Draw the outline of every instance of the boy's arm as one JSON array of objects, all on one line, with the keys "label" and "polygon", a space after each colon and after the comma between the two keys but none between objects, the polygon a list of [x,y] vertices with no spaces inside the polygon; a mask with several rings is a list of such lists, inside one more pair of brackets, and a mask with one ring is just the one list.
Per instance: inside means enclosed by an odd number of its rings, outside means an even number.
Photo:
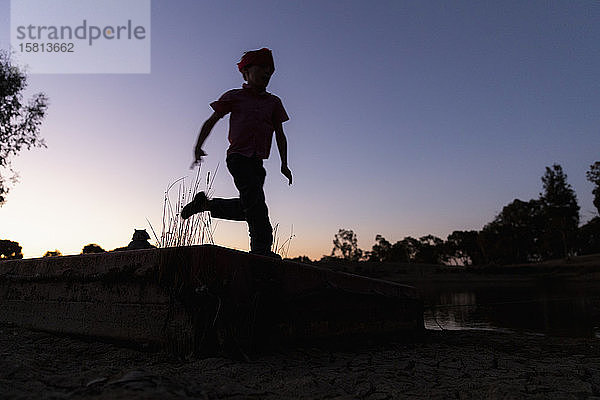
[{"label": "boy's arm", "polygon": [[192,168],[197,165],[200,165],[201,161],[201,157],[206,156],[206,153],[202,150],[202,146],[204,142],[209,135],[211,131],[216,123],[223,115],[214,112],[204,123],[201,128],[197,141],[194,152],[195,156],[195,160],[192,164]]},{"label": "boy's arm", "polygon": [[277,123],[274,128],[275,130],[276,141],[280,156],[281,162],[281,172],[288,180],[290,186],[292,183],[292,174],[287,164],[287,140],[285,135],[283,129],[282,123]]}]

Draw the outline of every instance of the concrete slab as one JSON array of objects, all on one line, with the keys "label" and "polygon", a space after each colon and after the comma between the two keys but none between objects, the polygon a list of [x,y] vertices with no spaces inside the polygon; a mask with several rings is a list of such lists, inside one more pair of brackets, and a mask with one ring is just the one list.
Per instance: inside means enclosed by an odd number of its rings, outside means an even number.
[{"label": "concrete slab", "polygon": [[211,245],[127,251],[49,258],[0,261],[0,321],[38,330],[105,338],[140,345],[157,345],[178,353],[210,354],[233,348],[244,351],[276,342],[292,342],[369,335],[388,335],[419,334],[423,329],[422,304],[413,287],[333,271],[315,266],[273,259]]}]

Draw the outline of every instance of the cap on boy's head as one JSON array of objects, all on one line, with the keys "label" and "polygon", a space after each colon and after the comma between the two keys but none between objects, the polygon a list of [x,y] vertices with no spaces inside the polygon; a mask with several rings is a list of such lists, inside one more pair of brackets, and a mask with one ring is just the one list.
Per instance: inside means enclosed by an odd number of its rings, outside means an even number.
[{"label": "cap on boy's head", "polygon": [[237,65],[240,72],[243,72],[244,67],[255,64],[262,65],[270,65],[274,71],[275,70],[273,57],[271,51],[267,48],[263,48],[259,50],[254,50],[245,52],[240,61]]}]

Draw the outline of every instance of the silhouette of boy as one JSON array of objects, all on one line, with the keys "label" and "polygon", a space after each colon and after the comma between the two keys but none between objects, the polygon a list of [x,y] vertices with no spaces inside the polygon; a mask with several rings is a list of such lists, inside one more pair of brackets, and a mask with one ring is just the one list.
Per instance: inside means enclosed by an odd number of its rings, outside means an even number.
[{"label": "silhouette of boy", "polygon": [[199,165],[206,154],[202,149],[202,145],[219,119],[230,112],[229,145],[226,161],[228,169],[239,192],[239,198],[225,199],[218,198],[208,199],[204,192],[199,192],[192,201],[182,209],[181,217],[185,219],[196,213],[210,211],[212,217],[230,220],[247,221],[249,230],[251,253],[280,258],[270,250],[273,239],[263,187],[266,174],[262,161],[269,157],[273,133],[274,131],[281,161],[281,172],[292,185],[292,174],[287,164],[287,140],[281,124],[289,119],[281,101],[277,96],[267,92],[266,88],[275,69],[271,51],[266,48],[245,52],[237,66],[245,81],[241,89],[229,90],[216,101],[210,104],[214,112],[203,125],[200,131],[195,149],[195,160],[192,165]]}]

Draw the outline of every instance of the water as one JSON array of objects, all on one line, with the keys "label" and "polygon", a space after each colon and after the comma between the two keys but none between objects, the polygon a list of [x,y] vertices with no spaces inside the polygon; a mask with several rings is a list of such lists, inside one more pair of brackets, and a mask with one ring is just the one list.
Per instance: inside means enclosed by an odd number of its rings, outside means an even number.
[{"label": "water", "polygon": [[476,288],[435,288],[423,291],[422,295],[425,303],[425,311],[424,315],[426,328],[435,330],[444,329],[452,330],[463,329],[503,330],[573,337],[600,337],[600,284],[582,283],[551,283],[523,285],[482,285]]}]

